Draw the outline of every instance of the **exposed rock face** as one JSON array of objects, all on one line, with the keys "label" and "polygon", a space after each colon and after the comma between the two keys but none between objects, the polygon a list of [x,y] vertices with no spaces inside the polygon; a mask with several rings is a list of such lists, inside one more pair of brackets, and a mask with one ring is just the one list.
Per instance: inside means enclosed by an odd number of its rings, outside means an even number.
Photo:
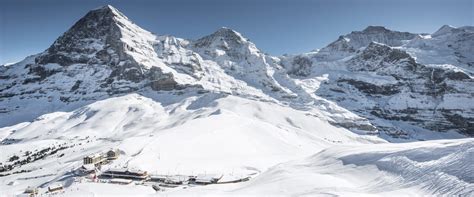
[{"label": "exposed rock face", "polygon": [[[369,119],[374,119],[373,123],[380,129],[391,135],[401,137],[408,137],[410,129],[417,130],[413,128],[408,129],[404,126],[394,126],[402,122],[425,129],[442,132],[454,130],[473,136],[474,132],[472,128],[474,113],[472,104],[460,105],[455,102],[465,102],[474,99],[474,80],[464,72],[433,65],[429,66],[417,63],[409,54],[399,49],[394,49],[386,45],[372,42],[363,50],[345,63],[347,67],[352,73],[338,76],[335,81],[323,84],[316,94],[335,101],[340,105]],[[394,122],[392,126],[387,126],[387,122]]]},{"label": "exposed rock face", "polygon": [[318,55],[320,59],[321,58],[325,59],[329,56],[339,59],[347,56],[357,51],[362,47],[368,46],[371,42],[382,43],[389,46],[400,46],[409,41],[417,37],[419,35],[413,33],[393,31],[380,26],[370,26],[362,31],[354,31],[349,34],[341,36],[338,39],[322,49],[320,54]]},{"label": "exposed rock face", "polygon": [[178,89],[178,84],[174,79],[172,74],[170,73],[163,73],[160,69],[156,67],[152,67],[150,70],[148,78],[150,78],[151,88],[158,91],[161,90],[169,90]]},{"label": "exposed rock face", "polygon": [[[87,81],[89,90],[86,92],[102,92],[110,94],[112,92],[128,92],[123,89],[136,90],[146,84],[153,84],[152,89],[167,90],[177,85],[173,86],[169,84],[178,84],[174,80],[171,73],[163,72],[157,72],[138,58],[136,54],[145,55],[153,52],[153,45],[155,36],[130,22],[127,17],[111,6],[105,6],[89,12],[60,37],[44,52],[34,58],[34,63],[28,63],[25,67],[28,71],[23,84],[36,82],[43,83],[49,83],[44,80],[55,74],[67,76],[73,79],[82,69],[93,70],[92,74]],[[81,87],[76,83],[70,87],[66,88],[73,92],[80,91]],[[155,81],[166,79],[167,83],[155,83]],[[81,78],[73,81],[83,81]],[[61,90],[64,87],[56,87]],[[122,89],[118,91],[112,89]]]},{"label": "exposed rock face", "polygon": [[351,85],[357,89],[358,90],[366,94],[372,95],[373,96],[382,95],[386,96],[393,95],[400,92],[397,85],[377,85],[370,83],[362,81],[359,81],[351,79],[341,79],[336,82],[341,83],[346,83]]},{"label": "exposed rock face", "polygon": [[[38,64],[28,64],[24,67],[28,69],[28,74],[29,74],[35,77],[32,79],[37,79],[39,81],[43,80],[50,76],[54,74],[62,71],[62,69],[60,68],[48,68]],[[25,80],[24,83],[27,83]],[[33,78],[29,78],[31,79]]]},{"label": "exposed rock face", "polygon": [[311,61],[309,58],[300,56],[298,56],[294,58],[292,63],[293,67],[288,71],[288,74],[293,75],[306,77],[310,75],[311,71],[312,62]]},{"label": "exposed rock face", "polygon": [[[87,63],[91,61],[91,63],[112,64],[117,64],[121,59],[125,59],[122,46],[120,44],[121,32],[115,18],[117,15],[111,7],[105,6],[105,7],[89,12],[75,24],[63,35],[56,40],[46,53],[36,58],[36,62],[39,64],[56,63],[65,66],[75,63]],[[111,56],[115,56],[114,60]]]},{"label": "exposed rock face", "polygon": [[383,43],[390,46],[399,46],[403,45],[405,41],[411,40],[417,36],[417,34],[406,32],[402,32],[389,30],[384,27],[378,26],[370,26],[362,31],[355,31],[345,36],[345,37],[349,39],[349,42],[352,47],[356,49],[366,46],[372,42]]},{"label": "exposed rock face", "polygon": [[[101,86],[112,84],[114,81],[123,80],[131,82],[130,86],[140,86],[141,82],[150,81],[153,89],[166,90],[171,90],[177,83],[173,78],[171,73],[156,72],[156,69],[151,69],[141,62],[140,59],[135,58],[135,53],[146,56],[147,50],[153,50],[154,40],[138,40],[134,38],[141,36],[155,38],[152,34],[140,28],[129,21],[127,17],[111,6],[105,6],[88,13],[82,18],[62,36],[56,40],[54,44],[43,54],[36,58],[35,63],[40,64],[56,63],[64,66],[68,66],[72,64],[101,65],[106,65],[110,70],[110,75],[104,79],[105,83]],[[155,81],[165,79],[168,83],[158,83]],[[130,44],[127,40],[132,40],[134,45]],[[134,33],[138,35],[128,35]],[[163,88],[159,85],[163,84]]]},{"label": "exposed rock face", "polygon": [[397,77],[402,78],[406,77],[404,72],[409,71],[415,71],[418,66],[414,59],[410,55],[405,52],[398,49],[393,49],[386,45],[372,42],[358,55],[348,61],[348,68],[353,71],[357,71],[376,72],[380,74],[386,74],[397,75]]},{"label": "exposed rock face", "polygon": [[[45,51],[37,55],[29,57],[22,62],[4,68],[3,74],[8,77],[0,81],[0,94],[3,112],[15,112],[18,116],[4,117],[4,121],[26,118],[33,118],[40,115],[46,111],[50,111],[67,106],[73,107],[82,103],[89,103],[113,95],[133,92],[148,87],[157,91],[179,89],[180,86],[169,69],[164,71],[167,67],[165,62],[159,61],[155,52],[156,36],[132,23],[126,16],[111,6],[105,6],[89,12],[60,37]],[[14,103],[19,99],[26,103],[45,102],[45,109],[40,110],[36,113],[31,113],[31,117],[20,113],[22,109],[26,110],[27,106],[21,106]]]}]

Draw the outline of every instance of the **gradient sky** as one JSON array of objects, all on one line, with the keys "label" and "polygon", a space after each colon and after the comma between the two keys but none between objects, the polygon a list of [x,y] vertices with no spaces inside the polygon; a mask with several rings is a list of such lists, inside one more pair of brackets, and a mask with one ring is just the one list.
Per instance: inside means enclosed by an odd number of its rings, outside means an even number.
[{"label": "gradient sky", "polygon": [[18,61],[25,57],[42,51],[49,47],[57,38],[90,10],[103,5],[109,4],[117,8],[137,24],[143,28],[157,34],[168,34],[183,38],[196,39],[209,34],[223,26],[231,28],[239,32],[256,44],[259,49],[272,55],[291,54],[306,52],[323,47],[333,41],[339,36],[355,30],[361,30],[370,25],[381,25],[391,29],[403,31],[432,33],[445,24],[456,26],[473,25],[474,17],[474,0],[285,0],[147,0],[94,0],[0,0],[0,64]]}]

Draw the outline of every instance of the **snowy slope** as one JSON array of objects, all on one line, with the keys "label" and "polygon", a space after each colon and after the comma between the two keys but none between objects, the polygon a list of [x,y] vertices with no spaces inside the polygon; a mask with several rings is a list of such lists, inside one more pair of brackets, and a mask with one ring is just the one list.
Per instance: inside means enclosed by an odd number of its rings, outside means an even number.
[{"label": "snowy slope", "polygon": [[[231,189],[222,189],[222,194],[258,195],[258,194],[294,196],[335,195],[357,195],[398,196],[428,195],[469,196],[473,194],[474,190],[472,165],[463,161],[472,160],[474,156],[474,140],[420,142],[407,144],[386,144],[353,146],[338,146],[327,149],[307,158],[278,165],[270,169],[251,181]],[[185,191],[179,194],[188,194],[200,191],[196,190]]]},{"label": "snowy slope", "polygon": [[269,169],[248,182],[225,185],[211,185],[203,187],[192,187],[155,193],[151,188],[142,186],[121,186],[108,184],[88,183],[72,185],[70,189],[64,194],[85,196],[130,194],[144,196],[158,195],[177,196],[189,195],[200,196],[224,196],[228,195],[247,196],[332,196],[337,195],[366,196],[470,196],[474,193],[473,170],[469,162],[474,156],[474,142],[471,138],[465,140],[449,141],[445,140],[399,144],[387,144],[347,146],[334,146],[311,156],[277,165]]},{"label": "snowy slope", "polygon": [[[310,155],[334,144],[352,144],[383,143],[384,141],[374,136],[359,136],[347,130],[335,127],[306,113],[282,106],[277,104],[218,94],[195,96],[187,95],[174,98],[169,95],[156,95],[156,100],[136,94],[131,94],[126,96],[111,98],[88,105],[71,112],[57,112],[41,116],[32,123],[2,130],[3,139],[14,139],[16,143],[2,146],[1,161],[6,161],[14,155],[21,156],[19,160],[25,159],[24,153],[28,151],[35,152],[41,149],[62,144],[72,146],[33,163],[15,167],[11,172],[26,170],[31,172],[15,174],[0,178],[2,190],[10,194],[20,192],[28,185],[67,179],[63,174],[82,165],[82,157],[89,154],[106,151],[111,148],[118,148],[123,155],[110,167],[126,167],[145,170],[160,174],[231,173],[247,175],[262,172],[277,163]],[[169,104],[157,102],[164,97],[170,97],[169,100],[178,100],[178,102]],[[31,182],[24,179],[39,175],[46,175]],[[19,184],[11,187],[6,184],[13,180],[17,180]]]},{"label": "snowy slope", "polygon": [[459,27],[457,28],[447,25],[443,25],[439,30],[428,36],[421,36],[416,39],[411,40],[405,47],[407,51],[417,57],[417,61],[424,64],[448,64],[455,65],[471,75],[474,73],[474,57],[473,53],[474,49],[474,31],[472,26]]}]

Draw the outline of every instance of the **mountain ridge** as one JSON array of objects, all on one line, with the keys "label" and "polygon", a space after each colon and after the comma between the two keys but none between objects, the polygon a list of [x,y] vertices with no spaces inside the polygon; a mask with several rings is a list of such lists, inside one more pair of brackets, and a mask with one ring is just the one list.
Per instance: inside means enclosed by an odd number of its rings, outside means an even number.
[{"label": "mountain ridge", "polygon": [[[157,36],[137,26],[119,11],[108,5],[90,11],[52,44],[46,51],[35,56],[34,61],[30,60],[18,64],[19,69],[13,69],[14,65],[6,67],[0,90],[2,101],[15,102],[10,98],[20,96],[32,99],[47,98],[48,102],[58,99],[61,107],[77,101],[86,100],[88,102],[102,98],[150,89],[154,91],[180,91],[187,88],[200,92],[215,91],[248,96],[285,103],[292,107],[323,110],[327,120],[339,125],[345,125],[353,121],[352,116],[367,120],[367,114],[348,111],[335,103],[331,95],[340,93],[331,91],[318,96],[318,87],[304,81],[312,81],[322,88],[330,79],[319,79],[321,72],[336,73],[330,76],[338,76],[345,72],[377,72],[375,68],[385,65],[397,66],[404,63],[399,60],[406,59],[412,65],[419,65],[419,53],[411,53],[419,44],[412,48],[415,42],[431,42],[431,39],[422,39],[419,34],[394,31],[381,26],[369,26],[361,31],[354,31],[340,38],[317,52],[292,56],[277,57],[264,54],[254,44],[234,30],[224,27],[217,29],[214,33],[193,41],[169,36]],[[460,80],[468,84],[472,83],[472,74],[465,64],[457,62],[453,67],[442,66],[437,68],[445,71],[447,80]],[[472,119],[473,109],[468,107],[466,117],[459,118],[458,107],[449,112],[449,117],[458,117],[454,121],[465,126],[462,132],[472,136]],[[378,89],[379,83],[375,81],[356,84],[358,80],[346,77],[335,82],[342,86],[349,82],[365,94],[371,95],[371,91],[363,88]],[[399,70],[397,76],[413,75],[413,70]],[[381,124],[373,122],[367,125],[348,127],[349,129],[372,128],[372,124]],[[385,54],[384,50],[390,51],[390,55],[376,63],[370,63]],[[13,105],[2,109],[6,114],[17,111]],[[53,78],[67,79],[66,85],[57,85]],[[455,88],[468,98],[469,88]],[[77,73],[85,69],[92,75],[77,77]],[[48,96],[50,89],[59,90],[59,96]],[[469,27],[464,27],[460,30],[469,37]],[[458,35],[458,31],[451,33],[452,28],[443,36]],[[354,67],[357,61],[362,63],[358,69]],[[445,79],[440,79],[442,86],[446,86]],[[449,58],[457,58],[456,52]],[[45,87],[40,84],[56,84]],[[452,89],[456,84],[446,85]],[[361,54],[363,58],[353,59]],[[374,48],[370,53],[366,48]],[[24,81],[19,85],[15,81]],[[405,86],[405,82],[397,85]],[[422,94],[433,95],[427,92]],[[328,67],[323,64],[335,66]],[[331,113],[337,111],[342,113]]]}]

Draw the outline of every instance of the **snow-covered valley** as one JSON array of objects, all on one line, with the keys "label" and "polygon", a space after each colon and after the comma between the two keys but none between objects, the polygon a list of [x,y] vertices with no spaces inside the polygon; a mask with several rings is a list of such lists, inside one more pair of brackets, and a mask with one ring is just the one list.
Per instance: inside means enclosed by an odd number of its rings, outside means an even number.
[{"label": "snow-covered valley", "polygon": [[[0,196],[13,196],[23,194],[26,188],[37,188],[39,195],[87,196],[222,195],[262,196],[367,195],[383,196],[422,195],[474,196],[474,77],[474,32],[472,27],[444,27],[432,34],[418,34],[394,31],[374,26],[342,36],[325,48],[304,54],[275,57],[262,52],[240,33],[225,27],[198,40],[189,40],[167,36],[157,36],[141,28],[112,6],[105,6],[90,11],[45,51],[15,64],[0,67]],[[131,183],[114,184],[112,178],[94,177],[111,169],[125,169],[145,171],[152,176],[198,177],[202,175],[217,175],[220,179],[214,184],[197,184],[187,180],[179,184],[162,184],[157,192],[153,180],[135,180]],[[79,174],[79,169],[84,168],[85,157],[105,153],[110,150],[119,150],[120,157],[102,164],[90,174]],[[47,191],[57,184],[61,184],[60,191]],[[245,181],[224,182],[241,178]]]}]

